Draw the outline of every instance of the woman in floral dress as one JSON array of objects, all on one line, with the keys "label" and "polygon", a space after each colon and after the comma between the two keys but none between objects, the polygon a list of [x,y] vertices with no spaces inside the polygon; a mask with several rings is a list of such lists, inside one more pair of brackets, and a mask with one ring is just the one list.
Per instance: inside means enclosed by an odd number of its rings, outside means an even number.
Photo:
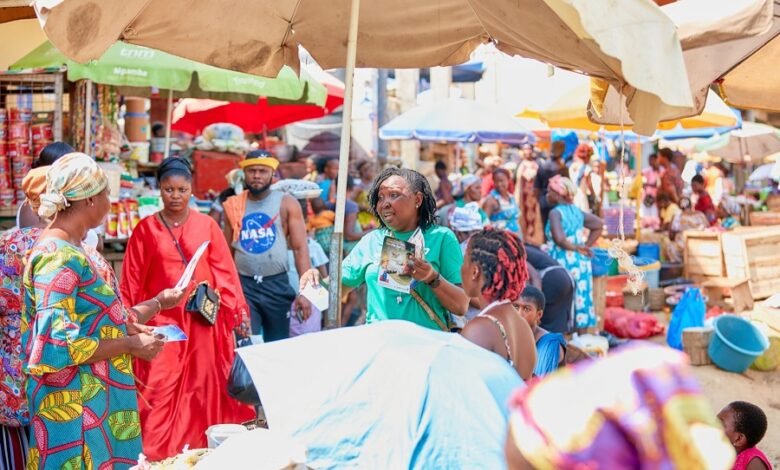
[{"label": "woman in floral dress", "polygon": [[[547,246],[548,254],[570,272],[575,281],[575,328],[582,330],[595,327],[597,322],[592,299],[592,286],[591,249],[601,234],[604,223],[601,219],[576,207],[573,202],[578,190],[572,181],[565,177],[555,176],[549,182],[549,190],[547,194],[547,200],[552,207],[545,231],[547,237],[550,241]],[[584,228],[590,231],[586,239]]]}]

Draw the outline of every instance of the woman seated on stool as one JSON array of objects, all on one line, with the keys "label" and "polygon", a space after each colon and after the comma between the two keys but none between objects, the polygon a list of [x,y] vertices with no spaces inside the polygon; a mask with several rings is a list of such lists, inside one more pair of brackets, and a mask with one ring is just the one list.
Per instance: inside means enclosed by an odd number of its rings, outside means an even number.
[{"label": "woman seated on stool", "polygon": [[519,297],[525,286],[528,279],[524,247],[517,235],[503,230],[487,229],[477,233],[470,238],[461,271],[463,289],[470,298],[481,296],[490,304],[464,327],[461,334],[466,338],[506,359],[524,380],[528,380],[532,375],[536,362],[536,351],[533,333],[527,322],[512,305],[513,301]]}]

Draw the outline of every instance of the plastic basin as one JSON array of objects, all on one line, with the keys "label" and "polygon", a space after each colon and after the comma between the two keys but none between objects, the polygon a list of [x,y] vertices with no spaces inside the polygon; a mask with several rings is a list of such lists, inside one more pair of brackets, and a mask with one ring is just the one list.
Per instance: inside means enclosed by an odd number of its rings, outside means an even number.
[{"label": "plastic basin", "polygon": [[769,342],[767,338],[760,330],[747,320],[733,315],[723,315],[716,318],[713,323],[714,329],[714,334],[708,349],[708,353],[714,364],[720,368],[735,373],[742,373],[759,357],[769,348]]},{"label": "plastic basin", "polygon": [[652,259],[657,261],[660,260],[660,245],[656,243],[639,243],[637,250],[637,256],[641,258],[645,258]]},{"label": "plastic basin", "polygon": [[610,257],[607,249],[599,248],[593,248],[594,255],[591,261],[592,267],[592,275],[595,277],[600,277],[608,275],[613,262],[616,263],[616,260]]}]

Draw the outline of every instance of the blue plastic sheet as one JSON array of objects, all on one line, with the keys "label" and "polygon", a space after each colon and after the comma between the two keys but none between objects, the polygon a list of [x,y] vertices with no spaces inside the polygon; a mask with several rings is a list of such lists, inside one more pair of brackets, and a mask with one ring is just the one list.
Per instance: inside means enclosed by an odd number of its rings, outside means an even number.
[{"label": "blue plastic sheet", "polygon": [[338,329],[240,349],[240,353],[258,389],[270,429],[293,437],[308,448],[308,466],[315,468],[407,468],[414,469],[505,468],[503,449],[508,417],[508,400],[512,392],[522,386],[522,380],[504,359],[469,342],[459,335],[426,329],[405,321],[388,321],[360,327]]}]

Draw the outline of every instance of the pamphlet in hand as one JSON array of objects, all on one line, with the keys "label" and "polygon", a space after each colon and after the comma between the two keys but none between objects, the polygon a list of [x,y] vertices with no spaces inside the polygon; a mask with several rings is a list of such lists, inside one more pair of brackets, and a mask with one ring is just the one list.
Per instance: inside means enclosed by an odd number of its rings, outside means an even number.
[{"label": "pamphlet in hand", "polygon": [[415,256],[417,249],[415,244],[398,239],[390,236],[386,236],[383,243],[378,278],[379,285],[393,290],[406,293],[410,292],[413,280],[412,273]]},{"label": "pamphlet in hand", "polygon": [[185,341],[189,338],[187,336],[181,328],[176,325],[165,325],[152,328],[153,335],[157,336],[159,335],[164,337],[163,341],[168,342],[172,342]]},{"label": "pamphlet in hand", "polygon": [[323,311],[327,310],[329,303],[329,294],[327,289],[320,285],[315,286],[309,283],[301,292],[301,295],[308,299],[318,310]]},{"label": "pamphlet in hand", "polygon": [[184,272],[182,276],[174,288],[180,290],[184,290],[189,284],[191,280],[194,273],[196,267],[199,261],[206,249],[209,243],[208,239],[199,247],[192,258],[187,265]]}]

